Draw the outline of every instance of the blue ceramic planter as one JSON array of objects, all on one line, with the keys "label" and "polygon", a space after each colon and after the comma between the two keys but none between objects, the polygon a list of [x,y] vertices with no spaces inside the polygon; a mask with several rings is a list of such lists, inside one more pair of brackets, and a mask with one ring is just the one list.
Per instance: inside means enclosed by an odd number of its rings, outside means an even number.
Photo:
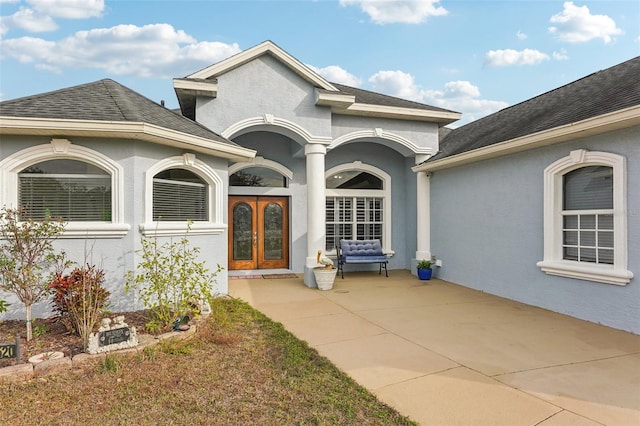
[{"label": "blue ceramic planter", "polygon": [[420,280],[430,280],[432,275],[432,269],[430,268],[428,269],[417,269],[418,276]]}]

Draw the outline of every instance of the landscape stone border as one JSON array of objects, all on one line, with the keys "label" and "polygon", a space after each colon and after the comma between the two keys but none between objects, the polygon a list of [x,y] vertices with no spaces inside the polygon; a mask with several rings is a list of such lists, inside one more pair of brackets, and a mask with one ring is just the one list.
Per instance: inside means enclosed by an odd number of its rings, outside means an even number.
[{"label": "landscape stone border", "polygon": [[89,364],[104,360],[107,355],[116,354],[128,354],[141,352],[147,347],[153,346],[164,340],[184,340],[195,335],[198,324],[202,321],[202,317],[193,320],[190,324],[190,328],[185,331],[172,331],[156,336],[144,334],[138,335],[138,345],[134,347],[95,354],[83,353],[76,354],[72,357],[66,356],[58,359],[46,360],[36,364],[26,363],[0,368],[0,383],[12,383],[25,381],[50,375],[76,368],[80,368]]}]

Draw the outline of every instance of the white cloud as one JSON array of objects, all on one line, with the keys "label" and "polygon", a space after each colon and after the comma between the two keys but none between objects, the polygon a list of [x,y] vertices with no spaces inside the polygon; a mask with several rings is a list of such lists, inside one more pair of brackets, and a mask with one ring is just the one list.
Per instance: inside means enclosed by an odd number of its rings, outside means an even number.
[{"label": "white cloud", "polygon": [[48,16],[69,19],[83,19],[93,17],[100,17],[104,9],[104,0],[27,0],[27,3],[32,6],[35,11]]},{"label": "white cloud", "polygon": [[6,34],[9,30],[17,28],[30,32],[45,32],[57,30],[58,26],[50,16],[43,15],[31,9],[21,7],[17,12],[12,15],[0,17],[0,34]]},{"label": "white cloud", "polygon": [[344,6],[359,5],[362,11],[368,15],[374,23],[379,24],[401,23],[416,24],[422,23],[430,16],[440,16],[447,15],[449,11],[438,5],[439,0],[386,0],[382,1],[378,0],[340,0],[340,5]]},{"label": "white cloud", "polygon": [[570,58],[569,57],[565,49],[560,49],[560,51],[554,51],[552,55],[555,60],[567,60]]},{"label": "white cloud", "polygon": [[431,105],[463,113],[462,119],[454,124],[453,127],[462,125],[495,112],[508,106],[507,102],[482,99],[479,88],[468,81],[451,81],[445,84],[443,90],[425,90],[416,84],[413,75],[400,71],[380,71],[371,77],[369,81],[375,90],[382,93]]},{"label": "white cloud", "polygon": [[525,49],[521,51],[517,51],[512,49],[504,49],[500,50],[493,50],[486,53],[485,58],[485,65],[496,67],[501,66],[528,65],[534,65],[550,59],[548,55],[539,51],[531,49]]},{"label": "white cloud", "polygon": [[359,87],[362,83],[360,79],[338,66],[334,65],[329,66],[322,68],[318,68],[311,65],[307,65],[317,73],[330,82],[342,84],[354,87]]},{"label": "white cloud", "polygon": [[605,43],[609,43],[613,40],[612,36],[623,34],[621,29],[617,28],[615,21],[607,15],[592,15],[587,6],[576,6],[571,2],[565,2],[563,11],[550,17],[550,21],[554,26],[549,27],[549,32],[557,36],[560,40],[571,43],[586,42],[594,39],[601,38]]},{"label": "white cloud", "polygon": [[[33,33],[55,31],[59,27],[53,18],[76,19],[84,19],[94,17],[100,17],[104,9],[104,0],[26,0],[30,7],[20,7],[18,11],[12,15],[0,16],[0,34],[4,35],[9,31],[13,29],[21,29],[25,31]],[[16,3],[12,1],[0,0],[0,2],[7,3],[11,2]]]},{"label": "white cloud", "polygon": [[518,30],[516,34],[516,37],[520,40],[524,40],[528,38],[527,34],[524,33],[519,30]]},{"label": "white cloud", "polygon": [[78,32],[60,41],[48,41],[40,38],[26,37],[1,40],[0,45],[4,58],[10,57],[24,63],[34,63],[38,68],[58,72],[63,69],[87,68],[100,69],[112,74],[164,78],[186,75],[193,70],[219,61],[240,51],[238,44],[227,44],[216,42],[199,42],[181,30],[176,30],[169,24],[154,24],[140,27],[133,25],[119,25],[114,27]]}]

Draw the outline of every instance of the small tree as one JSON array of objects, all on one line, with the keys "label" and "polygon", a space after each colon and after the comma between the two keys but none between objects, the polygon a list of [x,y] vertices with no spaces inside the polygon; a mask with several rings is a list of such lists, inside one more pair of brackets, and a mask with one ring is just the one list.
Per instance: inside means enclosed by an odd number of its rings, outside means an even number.
[{"label": "small tree", "polygon": [[49,284],[57,273],[61,272],[66,266],[66,257],[64,252],[57,252],[53,246],[53,242],[63,231],[65,224],[60,220],[53,220],[48,214],[43,221],[35,221],[31,219],[20,220],[21,216],[25,216],[25,210],[19,209],[3,208],[0,212],[0,266],[0,289],[12,293],[26,306],[26,317],[27,341],[32,339],[31,306],[50,294]]},{"label": "small tree", "polygon": [[142,258],[135,271],[128,271],[126,278],[125,291],[136,290],[145,307],[150,308],[154,320],[146,326],[150,329],[164,328],[171,324],[177,315],[182,315],[193,309],[195,303],[202,299],[209,300],[212,296],[211,288],[214,283],[217,274],[222,269],[219,264],[216,272],[211,272],[204,263],[197,260],[199,249],[195,247],[190,247],[187,236],[181,238],[179,242],[170,241],[159,245],[157,238],[141,238],[142,248],[137,252]]}]

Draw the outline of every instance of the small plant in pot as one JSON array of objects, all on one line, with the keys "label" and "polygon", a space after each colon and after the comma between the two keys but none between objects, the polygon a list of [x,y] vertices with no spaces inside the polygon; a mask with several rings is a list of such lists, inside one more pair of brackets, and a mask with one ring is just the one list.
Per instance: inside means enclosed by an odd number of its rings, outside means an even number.
[{"label": "small plant in pot", "polygon": [[417,263],[417,269],[418,277],[422,280],[430,280],[432,275],[432,273],[431,262],[423,259]]}]

